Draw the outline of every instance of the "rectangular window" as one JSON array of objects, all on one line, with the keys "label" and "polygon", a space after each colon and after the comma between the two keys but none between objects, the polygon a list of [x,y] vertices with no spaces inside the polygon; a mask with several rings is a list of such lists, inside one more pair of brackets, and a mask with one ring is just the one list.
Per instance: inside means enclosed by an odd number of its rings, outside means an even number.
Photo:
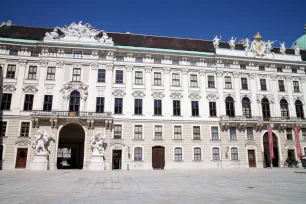
[{"label": "rectangular window", "polygon": [[265,66],[259,66],[259,71],[265,71]]},{"label": "rectangular window", "polygon": [[190,86],[193,87],[198,87],[197,75],[190,75]]},{"label": "rectangular window", "polygon": [[232,86],[231,77],[226,76],[225,79],[225,88],[228,89],[232,89]]},{"label": "rectangular window", "polygon": [[134,161],[143,161],[142,158],[142,148],[141,147],[137,147],[135,148],[134,149]]},{"label": "rectangular window", "polygon": [[134,128],[134,139],[139,140],[143,139],[142,138],[142,125],[135,125]]},{"label": "rectangular window", "polygon": [[200,134],[200,126],[193,126],[193,139],[196,140],[200,140],[201,139]]},{"label": "rectangular window", "polygon": [[231,148],[231,160],[238,160],[238,149],[236,148]]},{"label": "rectangular window", "polygon": [[116,56],[116,61],[124,61],[124,56]]},{"label": "rectangular window", "polygon": [[266,79],[260,79],[260,82],[261,90],[266,91],[267,90]]},{"label": "rectangular window", "polygon": [[297,81],[293,81],[294,92],[300,92],[299,86],[299,82]]},{"label": "rectangular window", "polygon": [[255,128],[251,127],[247,127],[247,139],[250,140],[254,140],[254,136],[253,129]]},{"label": "rectangular window", "polygon": [[161,140],[162,138],[162,126],[160,125],[155,125],[154,130],[154,139],[157,140]]},{"label": "rectangular window", "polygon": [[34,57],[39,57],[39,52],[35,51],[31,51],[31,56]]},{"label": "rectangular window", "polygon": [[57,53],[55,52],[49,52],[48,56],[49,54],[49,57],[57,57]]},{"label": "rectangular window", "polygon": [[[0,137],[5,137],[6,136],[7,122],[5,121],[0,121],[0,126],[1,124],[0,128],[1,127],[0,133]],[[1,157],[0,159],[1,161]]]},{"label": "rectangular window", "polygon": [[135,74],[135,84],[141,85],[142,83],[143,85],[143,72],[140,71],[136,71]]},{"label": "rectangular window", "polygon": [[123,103],[123,99],[121,98],[115,98],[115,104],[114,113],[117,114],[122,114]]},{"label": "rectangular window", "polygon": [[97,82],[101,83],[105,83],[105,78],[106,74],[105,69],[98,69],[98,77]]},{"label": "rectangular window", "polygon": [[22,122],[21,124],[20,137],[29,137],[30,122]]},{"label": "rectangular window", "polygon": [[44,101],[43,110],[46,111],[52,111],[52,107],[53,97],[52,95],[45,95],[44,97]]},{"label": "rectangular window", "polygon": [[197,101],[191,101],[192,111],[192,116],[199,116],[199,102]]},{"label": "rectangular window", "polygon": [[210,116],[212,117],[216,117],[216,102],[209,102],[209,106]]},{"label": "rectangular window", "polygon": [[155,101],[154,99],[154,115],[162,115],[162,100],[160,100],[156,99]]},{"label": "rectangular window", "polygon": [[220,157],[219,148],[213,148],[212,150],[212,154],[213,158],[211,159],[216,160],[220,160]]},{"label": "rectangular window", "polygon": [[180,110],[180,101],[178,100],[173,100],[173,115],[176,116],[180,116],[181,115]]},{"label": "rectangular window", "polygon": [[119,125],[115,124],[114,127],[114,139],[121,139],[122,137],[122,125]]},{"label": "rectangular window", "polygon": [[162,85],[161,74],[160,72],[154,72],[154,85],[161,86]]},{"label": "rectangular window", "polygon": [[201,148],[194,148],[194,161],[201,161]]},{"label": "rectangular window", "polygon": [[31,111],[33,106],[34,95],[25,94],[27,95],[25,95],[24,106],[24,111]]},{"label": "rectangular window", "polygon": [[230,127],[230,140],[237,140],[236,127]]},{"label": "rectangular window", "polygon": [[207,67],[213,68],[215,64],[213,63],[207,63]]},{"label": "rectangular window", "polygon": [[73,58],[80,59],[82,58],[82,52],[74,52],[73,54]]},{"label": "rectangular window", "polygon": [[231,64],[229,63],[225,63],[224,66],[224,68],[230,68],[231,66]]},{"label": "rectangular window", "polygon": [[99,113],[104,113],[104,97],[97,97],[96,100],[96,112]]},{"label": "rectangular window", "polygon": [[179,65],[179,60],[172,60],[172,64],[175,65]]},{"label": "rectangular window", "polygon": [[197,66],[198,61],[190,61],[190,65],[193,66]]},{"label": "rectangular window", "polygon": [[116,70],[116,81],[115,79],[116,83],[122,84],[123,82],[123,71],[121,70]]},{"label": "rectangular window", "polygon": [[14,56],[18,55],[18,50],[11,49],[10,51],[9,49],[9,55],[16,55]]},{"label": "rectangular window", "polygon": [[292,129],[290,128],[286,128],[286,134],[287,140],[293,140]]},{"label": "rectangular window", "polygon": [[215,83],[214,76],[208,76],[208,88],[215,88]]},{"label": "rectangular window", "polygon": [[173,73],[172,76],[172,86],[180,86],[180,77],[178,73]]},{"label": "rectangular window", "polygon": [[212,127],[211,128],[211,139],[214,140],[219,140],[219,138],[218,127],[216,126]]},{"label": "rectangular window", "polygon": [[47,72],[47,80],[55,80],[55,76],[56,68],[54,67],[48,67]]},{"label": "rectangular window", "polygon": [[1,110],[10,110],[12,95],[13,94],[7,93],[3,93],[2,95]]},{"label": "rectangular window", "polygon": [[161,59],[159,58],[154,58],[154,63],[157,64],[161,64]]},{"label": "rectangular window", "polygon": [[182,161],[182,148],[175,148],[175,161]]},{"label": "rectangular window", "polygon": [[248,89],[248,85],[247,78],[243,77],[241,79],[241,86],[243,90],[247,90]]},{"label": "rectangular window", "polygon": [[277,68],[277,72],[283,72],[283,69],[279,67]]},{"label": "rectangular window", "polygon": [[246,69],[246,65],[244,64],[240,64],[240,69]]},{"label": "rectangular window", "polygon": [[306,141],[306,128],[301,128],[302,134],[302,140],[305,141]]},{"label": "rectangular window", "polygon": [[72,81],[77,81],[77,82],[81,81],[81,68],[73,68],[73,74]]},{"label": "rectangular window", "polygon": [[174,126],[174,140],[182,140],[182,130],[181,126]]},{"label": "rectangular window", "polygon": [[37,71],[37,66],[30,66],[29,69],[28,75],[28,79],[36,79]]},{"label": "rectangular window", "polygon": [[135,57],[135,62],[142,63],[143,61],[143,57]]},{"label": "rectangular window", "polygon": [[135,103],[134,112],[135,115],[142,115],[142,99],[135,99]]},{"label": "rectangular window", "polygon": [[16,65],[8,65],[7,69],[6,78],[15,78],[16,69]]},{"label": "rectangular window", "polygon": [[295,68],[290,69],[292,70],[292,73],[297,73],[297,69]]},{"label": "rectangular window", "polygon": [[279,87],[279,91],[282,92],[286,91],[285,90],[285,87],[284,80],[278,80]]}]

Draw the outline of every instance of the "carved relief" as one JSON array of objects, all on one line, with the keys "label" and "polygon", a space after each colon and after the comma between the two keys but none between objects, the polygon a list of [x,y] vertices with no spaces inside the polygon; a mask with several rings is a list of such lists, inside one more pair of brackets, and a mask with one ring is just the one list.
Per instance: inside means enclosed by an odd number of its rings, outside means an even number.
[{"label": "carved relief", "polygon": [[26,66],[27,64],[27,60],[19,60],[19,66]]},{"label": "carved relief", "polygon": [[257,76],[255,74],[251,74],[249,75],[250,79],[253,79]]},{"label": "carved relief", "polygon": [[134,91],[132,94],[133,97],[139,98],[143,98],[145,95],[146,94],[142,91]]},{"label": "carved relief", "polygon": [[251,101],[249,102],[252,102],[251,98],[251,94],[241,94],[240,99],[241,97],[241,101],[242,103],[242,99],[246,97]]},{"label": "carved relief", "polygon": [[263,98],[267,98],[271,104],[274,104],[274,99],[273,95],[257,95],[257,103],[261,103],[261,102]]},{"label": "carved relief", "polygon": [[23,87],[23,91],[26,93],[35,93],[39,90],[34,86],[32,85],[27,85]]},{"label": "carved relief", "polygon": [[210,101],[215,101],[219,98],[217,94],[211,93],[209,94],[207,94],[206,98]]},{"label": "carved relief", "polygon": [[145,67],[145,72],[147,73],[151,73],[152,71],[152,67]]},{"label": "carved relief", "polygon": [[170,70],[170,68],[164,68],[164,72],[165,74],[169,74]]},{"label": "carved relief", "polygon": [[223,76],[223,72],[221,71],[217,71],[216,73],[217,77],[222,77]]},{"label": "carved relief", "polygon": [[62,61],[57,61],[56,64],[57,69],[58,68],[62,68],[64,66],[64,62]]},{"label": "carved relief", "polygon": [[183,75],[187,75],[188,71],[188,69],[182,69],[182,73]]},{"label": "carved relief", "polygon": [[71,91],[79,91],[82,99],[86,100],[88,96],[88,85],[85,84],[81,82],[69,82],[65,84],[64,84],[62,89],[59,91],[63,94],[63,98],[65,99],[69,99]]},{"label": "carved relief", "polygon": [[193,100],[197,100],[201,99],[201,96],[197,93],[191,93],[191,95],[190,93],[188,97]]},{"label": "carved relief", "polygon": [[31,145],[31,141],[27,140],[17,140],[15,143],[15,145],[22,146],[30,146]]},{"label": "carved relief", "polygon": [[173,93],[169,96],[173,99],[182,99],[183,97],[182,93]]},{"label": "carved relief", "polygon": [[16,91],[16,87],[13,85],[7,84],[5,85],[4,85],[1,87],[3,91],[8,92],[15,92]]},{"label": "carved relief", "polygon": [[126,65],[126,71],[129,72],[133,71],[133,66],[128,65],[127,67]]},{"label": "carved relief", "polygon": [[292,77],[290,76],[286,76],[285,79],[287,81],[291,81],[292,79]]},{"label": "carved relief", "polygon": [[296,98],[295,96],[293,100],[295,104],[296,100],[300,100],[302,103],[303,105],[304,103],[304,101],[302,97],[296,96]]},{"label": "carved relief", "polygon": [[281,100],[284,99],[288,102],[289,105],[289,100],[288,96],[282,95],[284,96],[278,96],[279,102],[279,104]]},{"label": "carved relief", "polygon": [[150,95],[154,98],[161,98],[165,97],[164,93],[160,92],[154,92]]},{"label": "carved relief", "polygon": [[91,69],[94,70],[98,69],[99,65],[98,63],[92,62],[90,65]]},{"label": "carved relief", "polygon": [[41,60],[40,62],[40,66],[43,67],[47,67],[48,65],[48,61],[46,60]]},{"label": "carved relief", "polygon": [[205,70],[200,70],[199,72],[200,76],[204,76],[205,74]]},{"label": "carved relief", "polygon": [[239,77],[239,73],[237,72],[233,72],[233,76],[234,78],[238,78]]},{"label": "carved relief", "polygon": [[235,99],[235,95],[231,93],[224,93],[224,100],[228,97],[232,97],[235,102],[236,100]]},{"label": "carved relief", "polygon": [[114,90],[112,94],[115,96],[117,96],[122,97],[126,95],[126,94],[123,90],[117,89],[118,90]]},{"label": "carved relief", "polygon": [[106,65],[106,70],[109,71],[113,71],[113,65],[109,64]]}]

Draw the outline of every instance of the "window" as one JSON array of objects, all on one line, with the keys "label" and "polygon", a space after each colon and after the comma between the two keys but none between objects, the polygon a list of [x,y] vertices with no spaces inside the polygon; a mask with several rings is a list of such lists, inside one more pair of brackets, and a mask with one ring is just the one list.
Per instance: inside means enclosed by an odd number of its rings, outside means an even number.
[{"label": "window", "polygon": [[277,70],[277,72],[283,72],[283,69],[280,67],[278,67]]},{"label": "window", "polygon": [[179,60],[172,60],[172,64],[175,65],[179,65]]},{"label": "window", "polygon": [[21,124],[20,137],[29,137],[30,122],[22,122]]},{"label": "window", "polygon": [[225,88],[227,89],[231,89],[232,87],[231,77],[227,76],[225,78]]},{"label": "window", "polygon": [[259,71],[265,71],[265,66],[259,66]]},{"label": "window", "polygon": [[267,90],[266,79],[260,79],[260,82],[261,90],[266,91]]},{"label": "window", "polygon": [[78,112],[80,108],[79,109],[80,105],[80,92],[76,91],[72,91],[70,95],[69,107],[69,111],[72,112]]},{"label": "window", "polygon": [[268,120],[270,117],[270,113],[269,100],[267,98],[263,98],[261,103],[262,107],[262,112],[264,119],[264,120]]},{"label": "window", "polygon": [[161,73],[159,72],[154,72],[154,85],[161,86],[162,84],[161,77]]},{"label": "window", "polygon": [[5,121],[0,121],[1,128],[0,133],[0,137],[5,137],[6,136],[7,122]]},{"label": "window", "polygon": [[143,57],[135,57],[135,62],[141,63],[142,61],[143,63]]},{"label": "window", "polygon": [[216,126],[212,126],[211,129],[211,139],[214,140],[219,140],[219,138],[218,127]]},{"label": "window", "polygon": [[231,148],[231,160],[238,160],[238,148]]},{"label": "window", "polygon": [[243,78],[245,77],[241,78],[241,86],[243,90],[247,90],[248,89],[248,85],[247,78]]},{"label": "window", "polygon": [[212,149],[212,154],[213,158],[211,159],[216,160],[220,160],[220,157],[219,148],[215,147]]},{"label": "window", "polygon": [[230,140],[237,140],[237,138],[236,127],[230,127]]},{"label": "window", "polygon": [[72,81],[81,81],[81,69],[79,68],[73,68],[73,74]]},{"label": "window", "polygon": [[300,92],[299,85],[298,81],[293,81],[294,92]]},{"label": "window", "polygon": [[208,88],[215,88],[215,83],[214,76],[208,76]]},{"label": "window", "polygon": [[200,126],[193,126],[193,140],[200,140],[201,139],[200,134]]},{"label": "window", "polygon": [[299,118],[304,119],[303,105],[301,101],[300,100],[296,100],[295,105],[296,112],[296,116]]},{"label": "window", "polygon": [[216,102],[209,102],[209,106],[210,116],[212,117],[216,117]]},{"label": "window", "polygon": [[12,95],[13,94],[7,93],[3,93],[2,95],[1,110],[10,110]]},{"label": "window", "polygon": [[134,161],[142,161],[142,148],[141,147],[138,147],[134,148]]},{"label": "window", "polygon": [[116,56],[116,61],[124,61],[124,56]]},{"label": "window", "polygon": [[175,150],[175,161],[182,161],[182,148],[176,147]]},{"label": "window", "polygon": [[293,68],[291,69],[292,73],[297,73],[297,69],[295,68]]},{"label": "window", "polygon": [[292,129],[290,128],[286,128],[286,136],[287,140],[293,140]]},{"label": "window", "polygon": [[6,78],[15,78],[16,69],[16,65],[8,65],[7,69]]},{"label": "window", "polygon": [[143,84],[143,72],[139,71],[136,71],[135,74],[135,84]]},{"label": "window", "polygon": [[247,127],[247,140],[254,140],[254,136],[253,129],[255,128],[251,127]]},{"label": "window", "polygon": [[73,54],[73,58],[81,59],[82,57],[82,52],[74,52]]},{"label": "window", "polygon": [[192,116],[199,116],[199,102],[197,101],[191,101],[192,111]]},{"label": "window", "polygon": [[2,145],[0,145],[0,161],[3,160],[3,154],[4,146]]},{"label": "window", "polygon": [[28,79],[36,79],[37,70],[37,66],[30,66],[29,69],[28,75]]},{"label": "window", "polygon": [[302,134],[302,140],[305,141],[306,141],[306,128],[301,128]]},{"label": "window", "polygon": [[121,70],[116,70],[116,83],[122,84],[123,82],[123,71]]},{"label": "window", "polygon": [[161,140],[162,138],[162,126],[160,125],[155,125],[154,130],[154,139],[157,140]]},{"label": "window", "polygon": [[174,140],[182,140],[182,130],[181,126],[174,126]]},{"label": "window", "polygon": [[197,66],[198,61],[190,61],[190,65],[193,66]]},{"label": "window", "polygon": [[161,59],[157,58],[154,58],[154,63],[157,64],[161,64]]},{"label": "window", "polygon": [[135,115],[142,115],[142,99],[135,99],[135,103],[134,112]]},{"label": "window", "polygon": [[104,97],[97,97],[96,100],[96,112],[99,113],[104,113]]},{"label": "window", "polygon": [[197,76],[198,75],[190,75],[190,86],[193,87],[198,87]]},{"label": "window", "polygon": [[51,111],[52,109],[53,96],[51,95],[45,95],[44,97],[44,101],[43,110],[46,111]]},{"label": "window", "polygon": [[213,63],[207,63],[207,67],[209,67],[213,68],[215,64]]},{"label": "window", "polygon": [[48,67],[47,72],[47,80],[55,80],[55,74],[56,68],[54,67]]},{"label": "window", "polygon": [[180,77],[178,73],[173,73],[172,76],[172,86],[180,86]]},{"label": "window", "polygon": [[105,82],[105,78],[106,74],[105,69],[98,69],[98,77],[97,82],[104,83]]},{"label": "window", "polygon": [[135,125],[134,128],[134,139],[137,140],[141,140],[142,138],[142,125]]},{"label": "window", "polygon": [[99,54],[99,60],[106,60],[106,54]]},{"label": "window", "polygon": [[39,57],[39,52],[35,51],[31,51],[31,56],[34,57]]},{"label": "window", "polygon": [[244,64],[240,64],[240,69],[246,69],[246,65]]},{"label": "window", "polygon": [[162,115],[162,100],[160,100],[156,99],[155,101],[154,99],[154,115]]},{"label": "window", "polygon": [[285,90],[285,87],[284,80],[278,80],[279,87],[279,91],[282,92],[286,91]]},{"label": "window", "polygon": [[226,115],[230,117],[234,117],[235,116],[234,101],[232,97],[227,97],[225,101],[226,107]]},{"label": "window", "polygon": [[242,108],[243,116],[247,117],[245,118],[249,118],[253,117],[251,115],[251,106],[249,98],[245,97],[242,99]]},{"label": "window", "polygon": [[173,100],[173,115],[176,116],[180,116],[181,115],[180,110],[180,101],[178,100]]},{"label": "window", "polygon": [[9,49],[9,55],[16,55],[14,56],[18,55],[18,50],[11,49],[10,51]]},{"label": "window", "polygon": [[281,99],[280,102],[280,104],[281,116],[284,117],[288,118],[289,116],[288,104],[286,100],[285,99]]},{"label": "window", "polygon": [[49,54],[49,57],[57,57],[57,53],[55,52],[49,52],[48,56]]},{"label": "window", "polygon": [[25,95],[24,106],[24,111],[30,111],[32,110],[34,95],[25,94],[27,95]]},{"label": "window", "polygon": [[229,63],[225,63],[224,66],[224,68],[230,68],[231,66],[231,64]]},{"label": "window", "polygon": [[201,161],[201,148],[197,147],[198,148],[194,148],[194,161]]},{"label": "window", "polygon": [[115,98],[115,104],[114,113],[117,114],[122,114],[123,100],[122,98]]},{"label": "window", "polygon": [[114,139],[121,139],[122,137],[122,125],[119,125],[115,124],[114,127]]}]

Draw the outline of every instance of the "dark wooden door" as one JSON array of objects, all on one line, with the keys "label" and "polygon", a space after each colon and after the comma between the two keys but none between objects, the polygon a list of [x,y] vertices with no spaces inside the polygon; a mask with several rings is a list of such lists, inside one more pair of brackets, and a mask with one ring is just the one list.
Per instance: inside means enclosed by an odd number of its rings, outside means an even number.
[{"label": "dark wooden door", "polygon": [[16,168],[26,168],[27,159],[27,155],[28,149],[19,148],[17,149],[16,162]]},{"label": "dark wooden door", "polygon": [[256,167],[256,161],[255,150],[248,150],[248,157],[249,163],[249,167]]},{"label": "dark wooden door", "polygon": [[122,157],[121,159],[122,155],[122,150],[113,150],[112,166],[112,169],[121,169],[121,163]]},{"label": "dark wooden door", "polygon": [[152,150],[152,165],[153,169],[164,169],[165,164],[165,160],[164,147],[153,147]]}]

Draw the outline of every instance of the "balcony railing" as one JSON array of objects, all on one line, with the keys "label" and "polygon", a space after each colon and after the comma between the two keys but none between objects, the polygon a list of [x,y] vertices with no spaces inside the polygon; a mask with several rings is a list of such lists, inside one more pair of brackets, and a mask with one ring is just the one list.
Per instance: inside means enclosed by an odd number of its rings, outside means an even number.
[{"label": "balcony railing", "polygon": [[268,117],[266,121],[277,122],[306,122],[306,119],[302,118],[292,117],[270,117],[269,119]]},{"label": "balcony railing", "polygon": [[232,117],[225,115],[223,116],[221,116],[220,119],[222,121],[234,121],[232,122],[236,121],[239,122],[244,121],[248,122],[247,121],[251,122],[252,121],[256,122],[254,121],[261,121],[264,119],[260,116],[253,116],[249,117],[243,116],[236,116]]},{"label": "balcony railing", "polygon": [[95,118],[104,117],[111,117],[111,112],[98,113],[96,112],[85,112],[79,111],[81,112],[62,111],[33,111],[31,115],[31,116],[44,117],[44,116],[51,117],[51,116],[56,117],[97,117]]}]

